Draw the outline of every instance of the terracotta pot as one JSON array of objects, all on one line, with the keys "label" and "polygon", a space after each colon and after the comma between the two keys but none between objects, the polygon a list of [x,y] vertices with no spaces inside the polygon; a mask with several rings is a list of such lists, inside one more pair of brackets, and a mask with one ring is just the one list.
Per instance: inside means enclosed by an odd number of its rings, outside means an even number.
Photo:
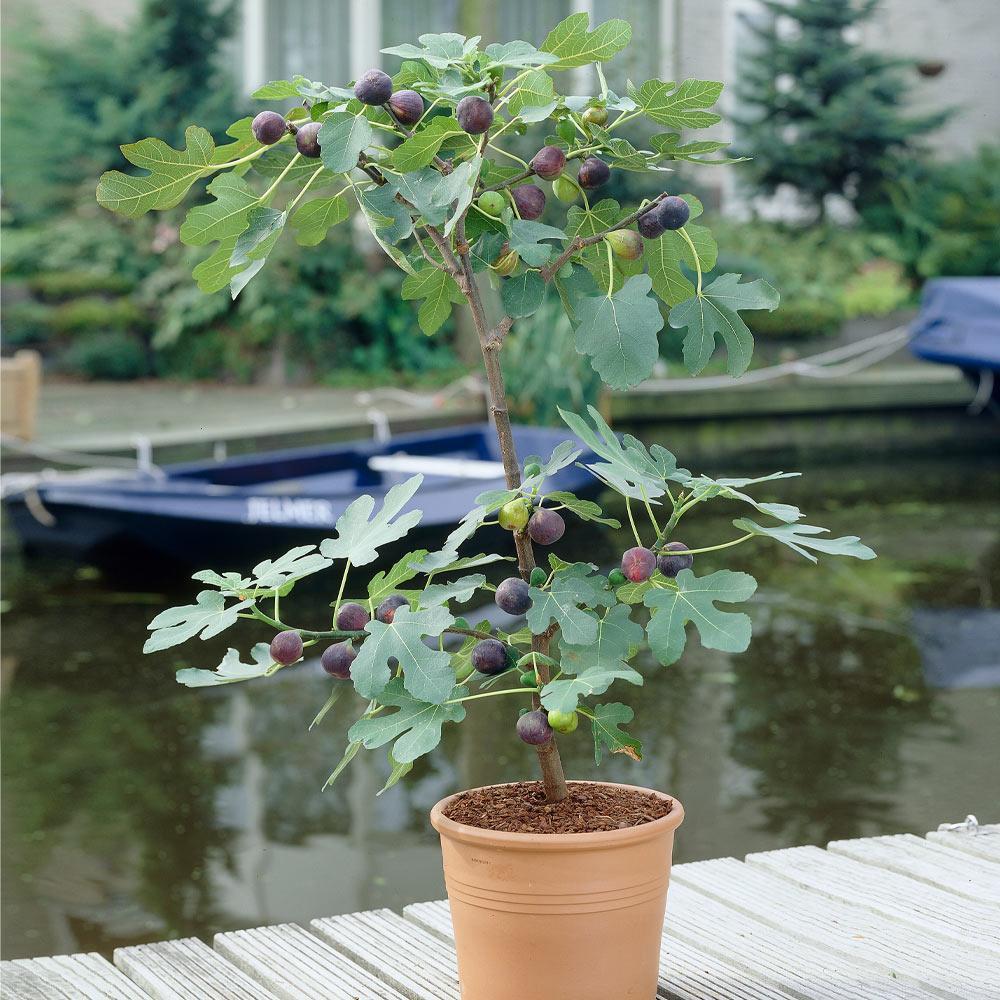
[{"label": "terracotta pot", "polygon": [[434,805],[430,820],[440,835],[458,959],[462,1000],[654,1000],[674,833],[685,815],[676,799],[668,816],[639,826],[607,832],[545,835],[496,832],[456,823],[444,816],[453,795]]}]

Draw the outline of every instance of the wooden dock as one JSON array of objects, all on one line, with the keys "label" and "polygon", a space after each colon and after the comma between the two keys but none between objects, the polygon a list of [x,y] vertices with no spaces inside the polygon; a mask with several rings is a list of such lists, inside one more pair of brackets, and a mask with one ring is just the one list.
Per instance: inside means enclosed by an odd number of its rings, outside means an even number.
[{"label": "wooden dock", "polygon": [[[661,954],[659,997],[674,1000],[994,1000],[1000,999],[1000,825],[961,830],[833,842],[826,848],[802,847],[674,866]],[[217,934],[212,947],[194,938],[117,949],[113,964],[95,953],[0,962],[0,996],[14,1000],[324,1000],[460,1000],[448,903],[440,901],[410,905],[402,915],[382,910],[317,919],[309,927],[287,924]]]}]

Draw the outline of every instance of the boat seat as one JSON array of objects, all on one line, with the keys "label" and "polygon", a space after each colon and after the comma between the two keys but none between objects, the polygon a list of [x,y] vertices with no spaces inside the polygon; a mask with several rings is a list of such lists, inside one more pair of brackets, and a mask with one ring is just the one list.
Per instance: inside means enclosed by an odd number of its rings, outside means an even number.
[{"label": "boat seat", "polygon": [[410,474],[421,473],[432,476],[460,479],[496,480],[504,478],[504,468],[502,462],[459,458],[454,458],[396,453],[398,454],[372,456],[367,462],[369,469],[381,473]]}]

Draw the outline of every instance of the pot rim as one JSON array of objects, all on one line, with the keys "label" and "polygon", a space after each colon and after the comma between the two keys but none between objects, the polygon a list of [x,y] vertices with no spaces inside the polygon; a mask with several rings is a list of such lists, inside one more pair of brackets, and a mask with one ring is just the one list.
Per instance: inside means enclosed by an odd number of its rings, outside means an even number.
[{"label": "pot rim", "polygon": [[570,784],[587,784],[622,788],[652,794],[673,804],[667,816],[639,825],[615,830],[572,833],[546,834],[497,831],[459,823],[444,815],[444,811],[453,800],[466,792],[518,784],[523,782],[502,782],[457,792],[445,797],[435,804],[430,813],[431,824],[442,837],[484,847],[502,847],[517,850],[590,850],[603,847],[614,848],[627,846],[657,837],[680,826],[684,818],[684,808],[678,799],[659,790],[618,782],[596,781],[571,781]]}]

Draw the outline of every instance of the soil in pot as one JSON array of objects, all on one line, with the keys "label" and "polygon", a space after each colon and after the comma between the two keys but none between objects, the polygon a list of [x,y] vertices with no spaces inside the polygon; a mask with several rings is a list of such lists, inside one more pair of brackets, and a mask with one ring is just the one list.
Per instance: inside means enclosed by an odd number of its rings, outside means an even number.
[{"label": "soil in pot", "polygon": [[474,789],[456,796],[445,810],[445,816],[456,823],[499,832],[538,834],[558,834],[604,832],[629,828],[657,820],[670,813],[674,802],[643,790],[621,786],[574,782],[568,783],[569,796],[558,803],[546,802],[542,782],[521,782]]}]

